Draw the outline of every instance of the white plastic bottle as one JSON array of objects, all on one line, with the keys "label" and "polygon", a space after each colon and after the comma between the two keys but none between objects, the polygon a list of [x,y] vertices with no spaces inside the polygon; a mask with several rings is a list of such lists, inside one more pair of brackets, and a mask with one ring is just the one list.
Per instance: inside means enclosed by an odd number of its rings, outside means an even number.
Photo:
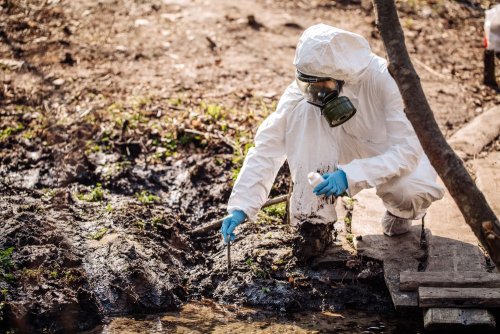
[{"label": "white plastic bottle", "polygon": [[307,176],[309,184],[314,188],[318,185],[325,180],[319,173],[315,172],[310,172]]}]

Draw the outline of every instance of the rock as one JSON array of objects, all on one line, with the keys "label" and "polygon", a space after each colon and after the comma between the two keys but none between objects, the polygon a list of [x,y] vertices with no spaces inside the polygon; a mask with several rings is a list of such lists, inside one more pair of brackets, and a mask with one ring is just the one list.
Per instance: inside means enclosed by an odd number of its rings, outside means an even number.
[{"label": "rock", "polygon": [[0,65],[6,67],[10,68],[12,70],[17,70],[21,68],[23,66],[25,62],[12,59],[0,59]]},{"label": "rock", "polygon": [[64,79],[60,78],[55,80],[52,82],[55,86],[61,87],[60,86],[64,85],[65,81]]},{"label": "rock", "polygon": [[135,26],[138,27],[142,26],[146,26],[150,25],[150,22],[146,19],[136,19],[134,23]]}]

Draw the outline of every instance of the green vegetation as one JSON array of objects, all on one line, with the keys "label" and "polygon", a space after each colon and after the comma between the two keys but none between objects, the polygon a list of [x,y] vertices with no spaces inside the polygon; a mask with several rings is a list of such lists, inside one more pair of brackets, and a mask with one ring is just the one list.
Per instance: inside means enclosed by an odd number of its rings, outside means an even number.
[{"label": "green vegetation", "polygon": [[352,211],[357,200],[351,197],[344,196],[343,198],[342,196],[342,201],[346,209],[347,210]]},{"label": "green vegetation", "polygon": [[350,246],[354,248],[354,243],[353,241],[354,235],[350,233],[347,233],[345,237],[347,242],[348,242]]},{"label": "green vegetation", "polygon": [[[283,223],[286,218],[286,201],[281,203],[275,204],[266,208],[264,208],[258,213],[257,218],[257,224],[267,223],[265,224],[274,223],[280,224]],[[265,236],[268,237],[270,236]]]},{"label": "green vegetation", "polygon": [[12,135],[24,130],[24,128],[23,124],[19,123],[14,127],[8,127],[2,130],[0,130],[0,141],[2,141],[6,139]]},{"label": "green vegetation", "polygon": [[151,221],[151,223],[155,229],[158,225],[163,224],[166,222],[166,221],[164,217],[165,216],[154,216]]},{"label": "green vegetation", "polygon": [[138,201],[142,203],[143,204],[148,205],[161,202],[160,201],[160,197],[156,195],[150,193],[146,190],[144,190],[137,194],[136,194]]},{"label": "green vegetation", "polygon": [[7,281],[11,281],[15,278],[14,277],[11,271],[12,270],[14,266],[12,261],[11,256],[14,250],[14,247],[10,247],[8,248],[0,251],[0,279]]},{"label": "green vegetation", "polygon": [[352,223],[352,218],[348,215],[343,218],[344,223],[346,227],[346,231],[349,232],[351,231]]},{"label": "green vegetation", "polygon": [[104,227],[102,228],[101,228],[97,231],[89,236],[93,240],[101,240],[105,234],[109,231],[108,228]]},{"label": "green vegetation", "polygon": [[257,264],[255,264],[252,258],[248,258],[245,262],[246,265],[250,267],[249,268],[252,274],[257,277],[260,278],[264,278],[267,276],[269,276],[266,272],[257,266]]},{"label": "green vegetation", "polygon": [[[240,171],[243,164],[244,159],[250,149],[254,146],[252,142],[246,140],[248,133],[240,133],[236,140],[237,147],[233,148],[234,153],[231,160],[233,167],[231,171],[232,177],[233,182],[235,182],[238,176]],[[240,147],[244,141],[242,150]]]},{"label": "green vegetation", "polygon": [[170,132],[168,132],[161,138],[162,146],[167,150],[163,153],[166,157],[171,156],[175,154],[177,150],[177,140],[174,133]]},{"label": "green vegetation", "polygon": [[206,102],[202,101],[200,104],[201,110],[209,117],[208,120],[209,123],[214,123],[223,119],[226,117],[226,113],[222,106],[214,104],[207,104]]},{"label": "green vegetation", "polygon": [[77,280],[77,276],[75,276],[71,270],[67,270],[69,271],[65,271],[64,275],[64,279],[67,283],[71,283]]},{"label": "green vegetation", "polygon": [[97,183],[97,184],[91,191],[91,192],[86,194],[80,193],[76,195],[79,200],[90,202],[96,202],[103,201],[105,198],[103,189],[101,183]]},{"label": "green vegetation", "polygon": [[110,213],[113,212],[113,208],[111,204],[112,203],[108,203],[105,208],[106,211]]},{"label": "green vegetation", "polygon": [[43,268],[39,267],[40,268],[32,269],[25,269],[22,271],[22,275],[27,278],[30,279],[34,280],[38,280],[43,273]]},{"label": "green vegetation", "polygon": [[146,222],[144,220],[140,219],[136,221],[135,220],[134,225],[141,230],[145,230],[144,229],[146,225]]},{"label": "green vegetation", "polygon": [[43,199],[48,200],[52,199],[53,197],[57,195],[58,191],[57,189],[44,189],[43,191],[42,189],[43,195]]},{"label": "green vegetation", "polygon": [[262,210],[268,215],[272,217],[274,217],[284,219],[286,215],[286,202],[280,202],[282,203],[275,204],[266,208]]}]

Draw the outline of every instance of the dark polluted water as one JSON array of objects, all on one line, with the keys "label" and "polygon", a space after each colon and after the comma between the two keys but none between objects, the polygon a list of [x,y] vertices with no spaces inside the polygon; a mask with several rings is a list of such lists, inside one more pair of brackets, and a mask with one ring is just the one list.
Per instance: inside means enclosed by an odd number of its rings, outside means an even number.
[{"label": "dark polluted water", "polygon": [[220,305],[207,301],[187,303],[177,312],[171,312],[141,317],[122,317],[110,318],[106,324],[84,334],[107,334],[156,333],[245,333],[331,333],[396,333],[415,334],[424,332],[419,318],[412,319],[378,314],[352,310],[348,310],[336,312],[329,311],[321,312],[306,312],[280,316],[249,308],[238,308]]}]

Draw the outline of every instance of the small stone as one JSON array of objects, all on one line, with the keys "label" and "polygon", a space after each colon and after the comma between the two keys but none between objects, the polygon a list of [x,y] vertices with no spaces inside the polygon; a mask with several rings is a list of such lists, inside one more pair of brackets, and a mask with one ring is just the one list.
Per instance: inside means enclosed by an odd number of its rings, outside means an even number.
[{"label": "small stone", "polygon": [[136,27],[140,26],[147,26],[151,23],[146,19],[137,19],[137,21],[136,19],[134,23]]},{"label": "small stone", "polygon": [[125,52],[127,51],[127,47],[126,47],[123,45],[117,45],[115,48],[115,50],[121,52]]},{"label": "small stone", "polygon": [[55,80],[52,83],[56,86],[60,86],[64,85],[65,81],[64,79],[60,78]]}]

